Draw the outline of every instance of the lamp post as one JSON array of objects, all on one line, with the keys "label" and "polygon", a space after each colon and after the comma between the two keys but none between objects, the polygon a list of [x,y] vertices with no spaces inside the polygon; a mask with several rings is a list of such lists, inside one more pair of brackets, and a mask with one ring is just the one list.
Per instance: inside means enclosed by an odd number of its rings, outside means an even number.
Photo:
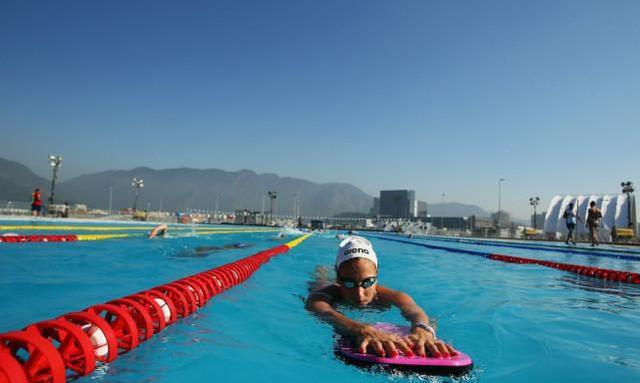
[{"label": "lamp post", "polygon": [[507,180],[504,178],[500,178],[498,181],[498,203],[497,222],[497,226],[500,227],[501,227],[501,183]]},{"label": "lamp post", "polygon": [[631,214],[631,198],[630,194],[634,192],[635,190],[631,181],[627,181],[625,182],[621,182],[622,192],[627,194],[628,216],[628,226],[633,229],[633,224]]},{"label": "lamp post", "polygon": [[109,215],[113,214],[112,213],[112,200],[113,192],[112,194],[113,189],[111,185],[109,188]]},{"label": "lamp post", "polygon": [[537,213],[536,209],[540,202],[540,198],[536,196],[537,197],[530,197],[529,200],[531,206],[533,206],[534,213],[533,220],[533,229],[536,230],[537,228]]},{"label": "lamp post", "polygon": [[268,191],[268,195],[270,199],[270,224],[273,220],[273,207],[274,201],[277,197],[277,192],[275,191]]},{"label": "lamp post", "polygon": [[61,156],[49,155],[49,164],[52,168],[53,176],[52,174],[51,190],[50,195],[48,200],[50,204],[54,204],[54,194],[55,184],[57,177],[57,173],[58,169],[60,166],[62,161],[62,157]]},{"label": "lamp post", "polygon": [[441,204],[441,230],[445,229],[444,228],[444,208],[445,194],[444,191],[441,195],[442,199]]},{"label": "lamp post", "polygon": [[144,187],[144,183],[143,179],[134,177],[132,183],[133,188],[134,186],[135,194],[133,207],[133,211],[136,212],[137,207],[137,203],[140,189]]}]

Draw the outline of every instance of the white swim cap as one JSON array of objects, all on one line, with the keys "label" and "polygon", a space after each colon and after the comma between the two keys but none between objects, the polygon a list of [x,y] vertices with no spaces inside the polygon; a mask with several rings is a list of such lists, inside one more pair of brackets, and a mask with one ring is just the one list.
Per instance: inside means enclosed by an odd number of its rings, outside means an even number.
[{"label": "white swim cap", "polygon": [[369,260],[378,266],[377,256],[370,242],[365,238],[357,236],[349,236],[339,244],[335,265],[336,271],[342,263],[354,258],[364,258]]}]

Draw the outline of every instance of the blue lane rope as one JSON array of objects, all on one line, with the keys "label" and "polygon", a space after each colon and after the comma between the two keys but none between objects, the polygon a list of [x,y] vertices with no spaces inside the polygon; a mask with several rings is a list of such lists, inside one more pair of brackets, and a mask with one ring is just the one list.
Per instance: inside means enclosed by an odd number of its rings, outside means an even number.
[{"label": "blue lane rope", "polygon": [[[551,252],[556,252],[578,254],[599,257],[633,261],[640,262],[640,256],[636,256],[609,252],[602,250],[591,251],[584,249],[579,249],[565,248],[550,246],[544,247],[531,245],[517,244],[510,244],[487,241],[469,240],[465,239],[461,240],[450,238],[419,237],[414,239],[430,241],[451,242],[465,244],[513,248],[518,248]],[[479,251],[460,249],[456,249],[448,247],[400,239],[401,238],[392,238],[384,236],[369,235],[377,238],[412,244],[418,245],[429,248],[482,256],[486,257],[492,253]]]}]

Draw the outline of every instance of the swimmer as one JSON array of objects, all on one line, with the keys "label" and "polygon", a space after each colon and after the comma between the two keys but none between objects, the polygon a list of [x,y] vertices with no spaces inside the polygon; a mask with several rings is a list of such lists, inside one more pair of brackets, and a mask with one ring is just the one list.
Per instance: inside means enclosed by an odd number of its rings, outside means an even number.
[{"label": "swimmer", "polygon": [[159,236],[160,237],[164,237],[167,235],[169,227],[165,224],[161,224],[157,226],[148,234],[148,239],[151,239]]},{"label": "swimmer", "polygon": [[[378,285],[378,263],[376,254],[371,244],[367,239],[352,235],[339,244],[335,265],[337,282],[310,293],[306,300],[306,308],[328,323],[332,324],[338,333],[353,338],[360,353],[368,352],[382,356],[398,356],[400,350],[406,355],[445,357],[456,355],[456,351],[451,346],[436,338],[435,330],[430,326],[428,317],[421,307],[406,293]],[[382,331],[368,324],[358,322],[347,317],[336,309],[336,304],[346,304],[361,308],[374,306],[383,307],[397,306],[404,318],[411,323],[411,331],[407,337]]]},{"label": "swimmer", "polygon": [[195,252],[196,255],[204,255],[223,250],[236,249],[241,249],[248,248],[253,246],[253,244],[241,243],[233,243],[235,244],[230,244],[222,246],[202,246],[196,247]]}]

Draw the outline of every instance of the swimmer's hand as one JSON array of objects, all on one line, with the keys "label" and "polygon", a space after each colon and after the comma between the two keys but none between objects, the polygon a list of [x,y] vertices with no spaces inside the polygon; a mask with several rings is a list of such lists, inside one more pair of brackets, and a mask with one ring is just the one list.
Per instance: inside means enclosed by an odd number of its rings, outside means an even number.
[{"label": "swimmer's hand", "polygon": [[399,356],[399,349],[405,356],[413,356],[414,354],[407,340],[402,337],[401,336],[380,331],[369,325],[364,324],[360,324],[354,331],[357,349],[361,353],[370,353],[375,354],[381,357],[395,357]]},{"label": "swimmer's hand", "polygon": [[413,329],[411,333],[405,338],[405,342],[411,345],[417,356],[426,357],[427,354],[434,358],[455,356],[457,353],[452,346],[447,344],[440,340],[435,338],[432,333],[421,328],[418,327]]}]

